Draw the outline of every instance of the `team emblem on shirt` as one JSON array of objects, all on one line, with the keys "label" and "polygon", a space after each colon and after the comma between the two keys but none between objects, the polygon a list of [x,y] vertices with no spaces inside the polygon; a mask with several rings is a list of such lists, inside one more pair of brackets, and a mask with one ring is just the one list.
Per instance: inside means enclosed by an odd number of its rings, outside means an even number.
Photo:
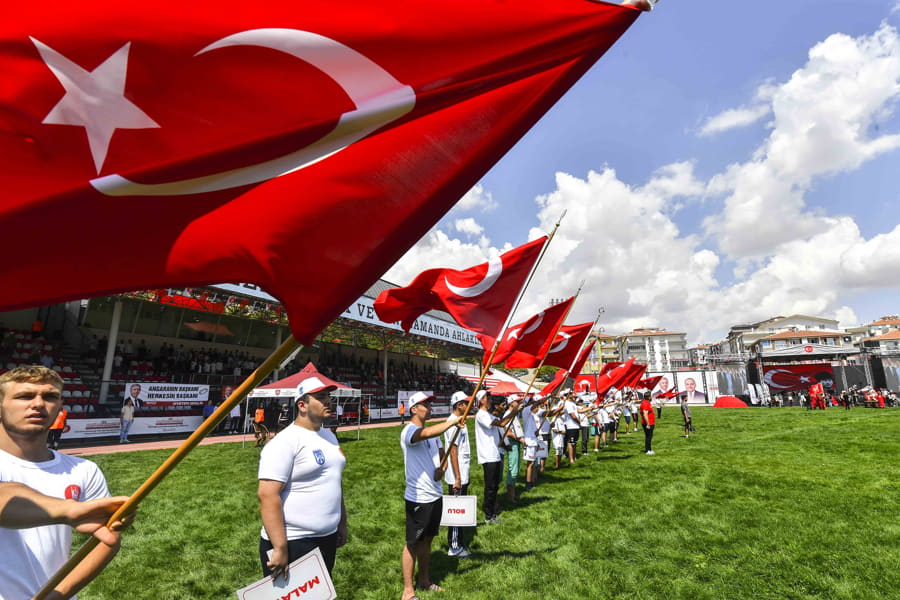
[{"label": "team emblem on shirt", "polygon": [[325,458],[324,454],[321,450],[317,449],[313,451],[313,455],[318,465],[324,465],[325,463]]},{"label": "team emblem on shirt", "polygon": [[65,498],[72,500],[79,501],[81,496],[82,491],[79,485],[71,485],[65,488]]}]

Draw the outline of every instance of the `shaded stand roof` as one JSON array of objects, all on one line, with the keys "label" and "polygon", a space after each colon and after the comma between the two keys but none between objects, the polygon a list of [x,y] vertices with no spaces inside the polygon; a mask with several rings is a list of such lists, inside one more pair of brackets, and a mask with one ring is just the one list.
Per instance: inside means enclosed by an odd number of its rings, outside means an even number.
[{"label": "shaded stand roof", "polygon": [[318,371],[313,363],[309,362],[305,367],[298,372],[275,382],[256,388],[250,392],[249,398],[284,397],[292,398],[296,396],[297,387],[300,382],[310,377],[317,377],[327,385],[334,385],[338,388],[331,393],[333,397],[357,397],[361,396],[361,391],[335,381],[325,376]]}]

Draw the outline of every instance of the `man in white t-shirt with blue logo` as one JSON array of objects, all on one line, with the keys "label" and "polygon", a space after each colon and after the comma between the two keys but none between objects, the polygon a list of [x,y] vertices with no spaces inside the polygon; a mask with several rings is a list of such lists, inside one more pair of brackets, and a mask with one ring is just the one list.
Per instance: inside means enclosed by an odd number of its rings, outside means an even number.
[{"label": "man in white t-shirt with blue logo", "polygon": [[[25,600],[32,597],[68,561],[72,538],[72,527],[95,536],[100,542],[82,562],[50,592],[48,598],[69,598],[98,575],[119,550],[119,533],[105,528],[107,519],[126,501],[127,497],[110,498],[104,476],[93,462],[56,452],[47,447],[48,430],[62,407],[62,380],[56,372],[42,365],[16,367],[0,376],[0,528],[0,600]],[[121,529],[129,518],[114,524],[113,529]]]},{"label": "man in white t-shirt with blue logo", "polygon": [[[444,453],[440,438],[443,433],[460,422],[461,417],[452,413],[446,421],[426,427],[426,421],[431,417],[431,404],[435,397],[422,392],[417,392],[408,398],[407,404],[410,421],[401,431],[401,447],[404,459],[406,487],[404,494],[406,509],[406,541],[402,553],[402,569],[404,584],[402,600],[416,598],[415,588],[431,591],[444,591],[430,580],[429,567],[432,540],[438,532],[442,514],[442,479],[444,472],[441,468]],[[414,581],[416,561],[419,567],[416,585]]]},{"label": "man in white t-shirt with blue logo", "polygon": [[260,559],[264,575],[272,575],[276,578],[286,576],[288,564],[318,548],[321,552],[329,573],[333,570],[337,549],[347,541],[347,521],[342,492],[342,475],[346,459],[333,432],[322,425],[332,417],[330,394],[337,386],[326,384],[316,376],[302,380],[297,389],[296,417],[292,424],[277,434],[262,450],[258,469],[260,512],[263,525],[259,547]]},{"label": "man in white t-shirt with blue logo", "polygon": [[[471,451],[467,428],[457,423],[444,433],[445,446],[448,454],[447,466],[444,478],[449,487],[451,494],[458,496],[468,494],[471,459]],[[448,555],[457,558],[467,558],[470,554],[462,537],[462,527],[448,527]],[[450,403],[452,412],[448,419],[458,419],[464,415],[468,404],[469,395],[461,391],[457,391],[452,395]]]}]

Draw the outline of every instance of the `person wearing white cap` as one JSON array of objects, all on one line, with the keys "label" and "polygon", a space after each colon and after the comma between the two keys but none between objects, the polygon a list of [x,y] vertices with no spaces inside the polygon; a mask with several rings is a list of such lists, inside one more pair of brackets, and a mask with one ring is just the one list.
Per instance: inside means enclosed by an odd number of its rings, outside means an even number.
[{"label": "person wearing white cap", "polygon": [[400,439],[404,458],[406,486],[404,494],[406,509],[406,543],[403,548],[401,565],[404,583],[403,600],[417,598],[413,581],[417,560],[419,565],[417,585],[420,590],[443,591],[440,587],[431,582],[429,574],[431,543],[438,531],[442,513],[443,490],[441,480],[444,474],[441,468],[444,452],[440,440],[440,435],[460,422],[461,416],[452,415],[444,422],[426,427],[426,421],[431,417],[431,402],[435,397],[422,392],[416,392],[407,399],[410,422],[402,429]]},{"label": "person wearing white cap", "polygon": [[326,384],[316,376],[302,380],[297,389],[296,406],[297,414],[293,423],[276,435],[262,450],[258,471],[260,511],[263,525],[259,551],[264,575],[286,576],[288,565],[316,548],[320,549],[329,572],[333,570],[337,548],[343,545],[347,538],[347,523],[341,481],[346,460],[333,433],[322,425],[331,417],[330,394],[337,386]]},{"label": "person wearing white cap", "polygon": [[501,441],[500,436],[502,432],[500,428],[505,428],[518,410],[518,403],[513,403],[510,408],[513,409],[506,418],[501,419],[494,416],[491,411],[493,401],[485,390],[478,392],[479,408],[475,418],[476,446],[478,463],[482,465],[484,476],[484,488],[483,511],[487,523],[499,523],[497,504],[497,495],[502,474],[503,463],[499,447]]},{"label": "person wearing white cap", "polygon": [[[458,424],[448,428],[444,434],[447,451],[449,455],[447,463],[451,467],[446,470],[445,479],[453,496],[466,495],[468,491],[471,459],[471,452],[467,428]],[[470,554],[462,538],[462,527],[448,527],[448,556],[460,558],[467,558]],[[463,416],[467,407],[468,395],[461,391],[457,391],[452,396],[450,401],[452,412],[448,419],[457,419]]]}]

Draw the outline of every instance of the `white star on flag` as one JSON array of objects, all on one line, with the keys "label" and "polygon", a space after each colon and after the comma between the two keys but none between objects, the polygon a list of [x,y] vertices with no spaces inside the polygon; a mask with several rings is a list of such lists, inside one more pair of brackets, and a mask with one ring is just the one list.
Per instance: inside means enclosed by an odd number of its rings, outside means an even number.
[{"label": "white star on flag", "polygon": [[123,46],[91,72],[86,70],[36,39],[31,39],[47,66],[66,90],[65,95],[51,110],[43,120],[44,124],[72,125],[85,128],[93,159],[98,175],[105,160],[111,139],[116,129],[142,129],[160,127],[149,116],[124,96],[128,54],[130,42]]}]

